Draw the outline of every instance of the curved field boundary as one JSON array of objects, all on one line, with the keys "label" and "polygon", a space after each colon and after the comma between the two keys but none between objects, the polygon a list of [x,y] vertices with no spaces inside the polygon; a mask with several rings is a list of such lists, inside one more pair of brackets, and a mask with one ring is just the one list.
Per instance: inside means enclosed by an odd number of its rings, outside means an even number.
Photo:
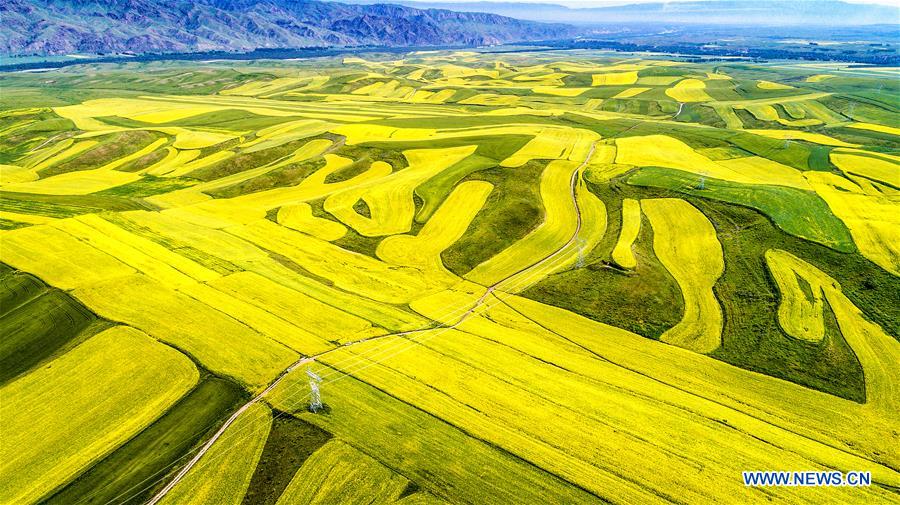
[{"label": "curved field boundary", "polygon": [[736,183],[785,186],[800,189],[809,190],[810,186],[800,170],[761,157],[751,156],[726,160],[715,161],[701,154],[680,140],[666,135],[650,135],[616,139],[616,163],[641,167],[662,167],[676,169],[706,177],[710,177]]},{"label": "curved field boundary", "polygon": [[[331,352],[357,344],[390,337],[401,337],[437,328],[430,322],[427,326],[412,330],[391,333],[347,343],[343,346],[332,349],[307,358],[301,358],[286,368],[263,390],[234,413],[218,431],[213,435],[164,488],[149,501],[146,505],[155,505],[165,498],[166,496],[203,457],[233,422],[245,411],[249,409],[277,386],[297,368]],[[576,216],[576,227],[569,240],[559,248],[526,267],[491,285],[483,293],[469,308],[462,312],[456,322],[449,324],[437,323],[442,332],[453,330],[474,314],[501,285],[516,276],[549,262],[575,243],[582,228],[582,215],[579,207],[578,192],[579,172],[589,162],[594,150],[592,146],[585,159],[572,174],[570,181],[570,193]],[[409,345],[405,347],[390,349],[391,355],[395,355],[409,349]],[[335,372],[340,376],[329,383],[349,376],[348,373]],[[428,337],[434,338],[435,334]]]},{"label": "curved field boundary", "polygon": [[[324,205],[324,209],[364,236],[382,236],[408,232],[412,225],[416,210],[413,194],[416,187],[476,152],[477,145],[449,148],[408,150],[403,153],[409,163],[408,167],[377,180],[364,184],[348,188],[333,194],[326,199]],[[361,199],[366,202],[370,211],[370,217],[362,216],[353,209],[354,204]]]},{"label": "curved field boundary", "polygon": [[[468,280],[487,286],[497,283],[536,267],[533,257],[555,257],[563,253],[572,261],[576,260],[578,254],[587,254],[602,237],[606,229],[605,206],[586,187],[580,177],[582,172],[594,155],[596,147],[595,141],[581,163],[564,160],[555,160],[549,163],[542,174],[540,190],[545,212],[545,219],[538,228],[511,246],[476,267],[464,276]],[[585,225],[589,227],[583,238],[584,243],[579,243],[576,248],[570,247]],[[582,216],[582,210],[592,214],[592,219],[586,221]]]},{"label": "curved field boundary", "polygon": [[620,266],[627,269],[632,269],[636,267],[637,263],[632,250],[632,246],[640,231],[641,217],[640,203],[637,200],[625,198],[622,203],[622,221],[620,234],[617,242],[612,252],[612,259]]},{"label": "curved field boundary", "polygon": [[817,342],[822,340],[825,334],[823,292],[823,279],[819,276],[812,276],[810,271],[803,265],[799,265],[791,255],[768,251],[765,256],[770,271],[777,284],[780,295],[780,302],[778,312],[778,319],[779,323],[786,333],[795,338]]},{"label": "curved field boundary", "polygon": [[684,79],[665,91],[665,94],[679,102],[701,102],[714,100],[706,92],[706,83],[698,79]]},{"label": "curved field boundary", "polygon": [[892,198],[878,194],[872,194],[863,187],[833,173],[817,172],[805,172],[805,176],[816,192],[827,204],[836,217],[845,223],[853,239],[861,254],[883,269],[896,275],[900,275],[900,220],[900,214],[897,210],[897,205]]},{"label": "curved field boundary", "polygon": [[653,231],[653,247],[658,259],[667,268],[681,288],[684,299],[685,311],[681,322],[663,334],[660,340],[702,353],[710,353],[721,345],[721,333],[723,322],[722,310],[712,288],[724,270],[724,262],[722,248],[716,237],[716,232],[709,220],[698,210],[686,201],[678,199],[648,199],[641,201],[641,208],[650,221]]},{"label": "curved field boundary", "polygon": [[493,185],[485,181],[467,181],[457,185],[432,216],[424,225],[417,235],[397,235],[388,237],[379,243],[376,253],[378,257],[389,263],[417,268],[426,276],[452,277],[452,275],[445,267],[441,259],[441,253],[458,240],[462,236],[484,204],[493,189]]},{"label": "curved field boundary", "polygon": [[282,207],[279,210],[277,216],[277,222],[283,226],[308,234],[327,241],[334,241],[340,239],[347,233],[347,229],[344,225],[325,218],[314,216],[310,205],[306,203],[301,202],[296,204]]},{"label": "curved field boundary", "polygon": [[897,365],[900,361],[900,342],[889,336],[878,326],[868,321],[862,313],[844,294],[839,283],[815,267],[785,251],[772,250],[767,252],[766,259],[772,264],[788,265],[805,278],[819,280],[823,292],[835,316],[842,335],[853,350],[863,367],[866,386],[866,408],[891,416],[900,410],[900,369]]}]

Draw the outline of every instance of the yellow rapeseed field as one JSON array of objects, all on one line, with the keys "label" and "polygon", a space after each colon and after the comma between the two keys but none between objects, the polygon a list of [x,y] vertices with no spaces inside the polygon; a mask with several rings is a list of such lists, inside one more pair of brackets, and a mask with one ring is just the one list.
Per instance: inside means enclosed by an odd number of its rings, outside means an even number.
[{"label": "yellow rapeseed field", "polygon": [[6,165],[0,164],[0,189],[4,184],[28,182],[38,179],[38,174],[33,170],[23,166],[15,165]]},{"label": "yellow rapeseed field", "polygon": [[278,500],[278,505],[289,505],[297,503],[312,505],[335,505],[365,503],[393,503],[401,496],[409,482],[406,478],[393,472],[369,456],[338,440],[332,440],[320,448],[307,459]]},{"label": "yellow rapeseed field", "polygon": [[0,219],[31,224],[46,224],[52,222],[55,218],[31,214],[29,214],[0,210]]},{"label": "yellow rapeseed field", "polygon": [[810,188],[801,171],[768,159],[754,156],[727,160],[713,161],[699,153],[683,142],[672,137],[661,135],[643,136],[616,139],[616,163],[624,165],[639,166],[655,166],[672,168],[695,174],[723,180],[747,184],[773,184],[808,189]]},{"label": "yellow rapeseed field", "polygon": [[680,102],[703,102],[713,100],[705,91],[706,86],[704,81],[697,79],[685,79],[680,81],[673,87],[666,89],[665,94]]},{"label": "yellow rapeseed field", "polygon": [[154,124],[163,124],[189,118],[203,114],[217,111],[220,108],[213,106],[195,106],[193,107],[188,107],[162,110],[149,112],[137,113],[132,115],[131,119],[138,121]]},{"label": "yellow rapeseed field", "polygon": [[297,349],[306,354],[313,354],[329,347],[328,341],[351,340],[379,333],[368,321],[300,292],[281,285],[260,275],[250,272],[239,272],[208,283],[212,287],[229,294],[236,299],[249,303],[276,316],[319,338],[314,347],[311,342]]},{"label": "yellow rapeseed field", "polygon": [[140,332],[126,327],[114,327],[97,335],[42,367],[0,388],[4,443],[0,449],[0,478],[5,483],[0,489],[0,503],[31,503],[78,475],[148,425],[192,387],[199,378],[198,371],[187,357]]},{"label": "yellow rapeseed field", "polygon": [[438,286],[444,284],[438,279],[425,279],[418,270],[400,268],[321,240],[279,226],[267,220],[261,220],[250,224],[229,229],[230,233],[288,258],[317,276],[327,279],[340,288],[379,301],[389,303],[404,303],[430,288],[431,282],[437,282]]},{"label": "yellow rapeseed field", "polygon": [[311,207],[305,203],[301,202],[296,204],[282,207],[278,210],[277,219],[279,224],[317,237],[324,240],[331,241],[338,240],[346,234],[347,228],[341,224],[327,219],[317,217],[313,215]]},{"label": "yellow rapeseed field", "polygon": [[[216,309],[142,275],[131,275],[77,289],[74,294],[79,300],[102,316],[114,320],[126,322],[162,341],[188,352],[213,372],[236,380],[253,391],[268,382],[297,358],[297,354],[284,345],[256,331]],[[136,299],[144,300],[140,305],[132,303]],[[191,314],[190,318],[181,317],[184,314]]]},{"label": "yellow rapeseed field", "polygon": [[587,130],[567,128],[547,128],[538,131],[534,138],[527,144],[514,154],[501,162],[501,166],[508,167],[519,167],[534,159],[552,159],[576,161],[583,161],[587,155],[592,144],[601,138],[598,134]]},{"label": "yellow rapeseed field", "polygon": [[794,168],[761,156],[748,156],[724,160],[715,161],[716,165],[726,168],[728,171],[720,170],[708,173],[708,175],[725,180],[750,184],[767,184],[785,186],[808,190],[810,187],[802,172]]},{"label": "yellow rapeseed field", "polygon": [[54,150],[45,152],[50,156],[40,158],[40,160],[33,164],[27,163],[25,166],[36,172],[44,169],[76,156],[81,153],[97,145],[99,142],[92,140],[85,140],[74,143],[69,139],[59,144],[62,149],[57,152]]},{"label": "yellow rapeseed field", "polygon": [[714,351],[720,344],[723,319],[721,307],[712,290],[714,284],[724,270],[723,250],[717,239],[715,230],[703,214],[690,204],[681,199],[650,199],[641,201],[641,209],[650,221],[654,234],[653,245],[654,251],[662,264],[667,268],[681,288],[685,307],[682,321],[661,336],[661,340],[699,352],[708,353]]},{"label": "yellow rapeseed field", "polygon": [[746,106],[745,109],[753,115],[757,119],[761,121],[776,121],[780,118],[777,110],[771,104],[756,104]]},{"label": "yellow rapeseed field", "polygon": [[622,71],[624,72],[601,73],[592,75],[592,86],[618,86],[635,84],[638,80],[638,75],[637,71]]},{"label": "yellow rapeseed field", "polygon": [[833,164],[847,174],[858,175],[870,180],[882,183],[894,188],[900,188],[900,157],[883,154],[870,154],[864,151],[838,149],[830,152],[830,158]]},{"label": "yellow rapeseed field", "polygon": [[826,202],[833,213],[846,224],[860,253],[887,271],[900,275],[900,213],[896,202],[891,198],[882,194],[874,194],[846,179],[831,173],[809,171],[804,174],[818,195]]},{"label": "yellow rapeseed field", "polygon": [[768,90],[782,90],[797,89],[792,86],[770,81],[762,80],[757,82],[757,87],[761,89]]},{"label": "yellow rapeseed field", "polygon": [[[470,317],[456,330],[422,332],[405,344],[414,351],[367,356],[364,351],[374,343],[344,349],[322,361],[341,364],[364,381],[461,428],[592,491],[617,500],[637,496],[649,503],[666,501],[676,480],[680,496],[708,496],[764,503],[766,498],[724,477],[743,468],[780,462],[797,466],[825,460],[842,468],[862,461],[823,444],[813,443],[782,428],[769,429],[755,417],[744,413],[743,396],[729,397],[725,390],[748,387],[741,380],[765,385],[766,393],[753,393],[751,403],[763,407],[767,393],[815,397],[803,388],[740,370],[687,351],[653,344],[622,331],[579,319],[585,331],[565,329],[565,338],[601,352],[602,360],[551,332],[570,322],[574,314],[517,298],[515,308],[538,320],[544,328],[499,304],[492,306],[488,317]],[[707,461],[709,474],[696,481],[680,481],[674,477],[691,463],[664,455],[670,451]],[[695,369],[714,375],[702,384],[686,385],[685,361]],[[702,391],[716,380],[727,382],[713,387],[726,406],[677,388]],[[405,452],[382,448],[377,452],[397,464],[402,472],[404,463],[397,459]],[[623,484],[618,473],[623,467],[634,473],[640,484]],[[651,440],[633,440],[631,433],[643,433],[646,425],[656,426]],[[765,441],[755,440],[742,431],[790,446],[791,450],[775,449]],[[628,354],[628,367],[637,365],[649,378],[619,365]],[[822,493],[820,497],[838,503],[851,495],[837,497]],[[657,457],[666,464],[649,467],[643,462]],[[719,451],[697,442],[713,438]],[[530,360],[548,362],[546,366],[528,366]],[[568,371],[562,376],[555,372],[558,366]],[[603,457],[614,450],[616,459]],[[665,368],[652,370],[650,362]],[[355,439],[364,446],[374,442]],[[881,476],[893,480],[889,471]],[[727,425],[709,419],[727,420]]]},{"label": "yellow rapeseed field", "polygon": [[851,128],[875,131],[900,136],[900,128],[884,125],[871,123],[857,122],[846,125]]},{"label": "yellow rapeseed field", "polygon": [[196,159],[200,155],[200,150],[178,150],[168,145],[166,148],[167,153],[165,157],[147,168],[143,169],[143,173],[155,176],[159,176],[167,174],[173,171],[180,166]]},{"label": "yellow rapeseed field", "polygon": [[[736,428],[771,441],[779,440],[778,446],[796,451],[789,457],[803,456],[835,468],[863,464],[888,481],[896,481],[900,475],[873,461],[896,461],[900,453],[891,449],[891,455],[876,455],[885,448],[882,437],[896,437],[889,432],[897,428],[897,422],[887,420],[875,411],[886,412],[882,401],[897,401],[897,396],[885,385],[896,379],[897,369],[894,365],[900,346],[877,327],[860,319],[859,313],[843,296],[835,293],[842,310],[835,315],[843,320],[842,329],[855,331],[850,344],[861,358],[869,382],[869,373],[882,385],[873,389],[874,403],[864,405],[821,394],[796,385],[736,368],[689,351],[657,346],[638,336],[589,320],[566,311],[521,298],[510,299],[511,305],[538,323],[595,352],[618,365],[602,375],[605,381],[640,389],[642,384],[612,370],[631,370],[648,377],[649,381],[640,391],[667,403],[674,401],[697,413],[718,411],[717,419],[727,419],[729,431]],[[722,493],[747,500],[754,495],[741,485],[722,478]],[[717,458],[724,453],[698,444],[682,453],[702,453],[701,459]],[[850,434],[834,423],[849,423],[860,427],[868,425],[880,433]],[[757,454],[775,466],[786,463],[770,447]],[[843,440],[856,446],[852,454],[834,450],[828,439]],[[843,500],[860,501],[860,496],[835,496],[830,490],[819,495],[838,504]],[[741,467],[752,463],[735,461],[735,453],[746,455],[751,446],[739,446],[727,455]],[[873,340],[871,344],[863,341],[865,333]],[[716,462],[710,469],[729,462]],[[715,405],[708,402],[715,397]]]},{"label": "yellow rapeseed field", "polygon": [[672,84],[684,78],[680,76],[640,76],[635,84],[643,85],[656,86],[667,86]]},{"label": "yellow rapeseed field", "polygon": [[191,131],[189,130],[178,134],[172,146],[179,149],[200,149],[212,146],[236,138],[233,134],[208,131]]},{"label": "yellow rapeseed field", "polygon": [[134,269],[63,231],[51,224],[39,225],[4,231],[0,235],[3,246],[3,261],[17,269],[33,273],[52,285],[68,290],[102,281],[135,273]]},{"label": "yellow rapeseed field", "polygon": [[261,129],[256,132],[256,138],[244,142],[239,145],[243,152],[251,153],[279,146],[292,141],[320,134],[330,129],[335,124],[315,119],[301,119]]},{"label": "yellow rapeseed field", "polygon": [[180,163],[173,166],[172,169],[160,175],[168,177],[178,177],[187,175],[194,171],[227,160],[236,154],[232,151],[226,150],[216,152],[203,157],[197,157],[201,152],[196,151],[181,151],[184,152],[193,152],[197,154],[191,156],[193,160],[182,164]]},{"label": "yellow rapeseed field", "polygon": [[[316,59],[315,65],[211,62],[90,67],[93,77],[80,80],[81,66],[65,70],[51,89],[67,85],[77,92],[54,95],[53,106],[0,111],[0,260],[13,312],[49,298],[17,303],[40,279],[61,302],[47,316],[70,307],[93,321],[81,335],[39,334],[27,344],[40,346],[37,364],[2,383],[0,469],[0,503],[36,503],[65,487],[161,417],[207,373],[232,381],[248,396],[275,386],[241,415],[162,503],[244,503],[246,491],[287,487],[272,503],[733,503],[890,503],[900,488],[900,350],[889,297],[900,272],[900,157],[892,154],[890,112],[858,94],[876,76],[822,82],[837,65],[823,64],[793,75],[749,62],[688,63],[584,51],[488,52],[472,51]],[[755,488],[742,485],[742,470],[871,470],[873,486]],[[770,216],[825,209],[815,223],[854,241],[840,253],[798,241],[754,211],[765,205]],[[664,180],[708,180],[650,189],[630,176],[645,166],[670,170]],[[13,78],[10,96],[36,100],[46,88],[18,83],[57,78],[51,73]],[[325,411],[310,412],[308,369],[320,374]],[[322,428],[315,446],[295,447],[288,434]],[[280,457],[287,444],[313,455],[295,465]],[[621,220],[608,235],[606,206],[621,201]],[[134,66],[144,67],[126,94],[114,91]],[[44,340],[68,338],[57,351]]]},{"label": "yellow rapeseed field", "polygon": [[[550,255],[569,242],[576,230],[577,220],[571,189],[572,174],[578,172],[582,162],[563,160],[554,160],[548,164],[542,175],[541,182],[541,195],[544,208],[544,218],[540,226],[510,247],[477,266],[465,275],[466,279],[487,286],[491,285],[519,272],[529,274],[521,271],[534,263],[536,258],[540,259]],[[594,207],[595,219],[584,219],[582,238],[589,243],[600,239],[605,231],[605,209],[599,200],[595,200]],[[578,244],[572,243],[573,247],[568,248],[568,254],[578,254]],[[585,195],[584,201],[578,203],[590,206],[592,201]],[[544,275],[551,273],[544,270]]]},{"label": "yellow rapeseed field", "polygon": [[[364,236],[380,236],[407,232],[410,228],[415,214],[414,189],[422,183],[474,153],[476,145],[439,149],[424,149],[408,150],[403,152],[409,164],[407,168],[380,179],[375,179],[365,184],[359,184],[335,193],[325,200],[324,209]],[[363,216],[356,212],[353,207],[361,199],[367,204],[370,216]]]},{"label": "yellow rapeseed field", "polygon": [[634,88],[629,88],[613,96],[612,98],[624,99],[633,97],[651,89],[647,87],[632,87]]},{"label": "yellow rapeseed field", "polygon": [[[408,328],[423,325],[425,321],[409,313],[350,292],[335,288],[305,276],[299,276],[267,252],[273,250],[290,257],[298,259],[297,244],[302,243],[305,236],[289,230],[282,240],[272,241],[263,249],[229,232],[213,229],[183,221],[164,213],[142,212],[130,212],[125,214],[127,224],[140,227],[150,235],[160,237],[168,243],[178,245],[176,251],[190,250],[192,257],[199,257],[215,266],[233,271],[240,269],[251,271],[287,287],[299,291],[340,309],[349,311],[367,320],[388,328]],[[260,236],[279,235],[284,228],[260,223]],[[256,321],[261,315],[247,304],[241,304],[239,309],[252,315]],[[274,339],[283,339],[291,332],[263,332]],[[236,318],[259,330],[259,322],[248,321],[243,315]],[[208,304],[218,305],[222,302],[212,302]],[[274,326],[268,321],[267,327]],[[188,284],[184,289],[194,286]],[[282,320],[280,326],[287,322]],[[198,298],[205,302],[206,298]],[[191,296],[196,297],[192,290]]]},{"label": "yellow rapeseed field", "polygon": [[440,254],[460,238],[476,215],[480,211],[493,188],[492,184],[482,181],[469,181],[458,185],[416,235],[395,235],[387,238],[380,242],[377,249],[377,255],[386,262],[420,269],[425,276],[449,276],[442,262]]},{"label": "yellow rapeseed field", "polygon": [[781,139],[802,140],[823,145],[839,147],[858,147],[858,145],[846,142],[823,134],[817,133],[794,130],[746,130],[752,133],[773,138]]},{"label": "yellow rapeseed field", "polygon": [[853,349],[865,372],[866,391],[867,399],[864,409],[884,413],[893,413],[900,405],[900,395],[896,394],[895,386],[900,378],[900,369],[896,365],[900,360],[900,343],[885,333],[883,329],[867,320],[853,303],[844,294],[839,283],[817,268],[785,251],[771,250],[766,253],[767,262],[776,269],[789,269],[821,289],[835,317],[842,335]]},{"label": "yellow rapeseed field", "polygon": [[[813,341],[820,341],[824,336],[823,294],[823,279],[819,276],[807,276],[804,267],[796,265],[798,260],[791,255],[770,249],[766,254],[766,258],[769,269],[779,288],[780,300],[778,315],[779,323],[786,333],[796,338]],[[806,282],[810,293],[806,293],[801,287],[798,275]]]},{"label": "yellow rapeseed field", "polygon": [[5,191],[51,195],[84,195],[120,186],[140,179],[140,175],[132,173],[101,169],[94,169],[64,173],[50,177],[33,181],[9,184],[0,186]]},{"label": "yellow rapeseed field", "polygon": [[221,438],[213,447],[159,503],[166,505],[240,505],[248,488],[269,434],[272,418],[270,409],[262,403],[256,403],[251,406],[222,434]]},{"label": "yellow rapeseed field", "polygon": [[481,93],[460,101],[457,103],[469,105],[500,106],[511,106],[516,105],[520,99],[517,95],[505,95],[486,93]]},{"label": "yellow rapeseed field", "polygon": [[634,269],[637,263],[632,250],[632,246],[640,230],[641,218],[640,204],[637,200],[631,199],[624,199],[622,203],[622,218],[621,229],[619,237],[615,247],[612,252],[612,259],[620,266],[627,269]]},{"label": "yellow rapeseed field", "polygon": [[[71,147],[75,141],[73,138],[66,138],[52,143],[45,142],[31,150],[27,155],[18,160],[18,165],[27,168],[31,168],[35,165],[45,160],[49,157],[57,154]],[[88,147],[96,144],[90,144]]]}]

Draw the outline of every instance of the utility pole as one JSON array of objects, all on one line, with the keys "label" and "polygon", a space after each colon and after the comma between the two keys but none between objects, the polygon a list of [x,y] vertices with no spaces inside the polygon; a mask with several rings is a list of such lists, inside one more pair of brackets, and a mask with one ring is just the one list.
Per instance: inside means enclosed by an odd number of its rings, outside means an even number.
[{"label": "utility pole", "polygon": [[309,410],[314,413],[322,410],[324,406],[321,400],[321,393],[320,395],[319,385],[322,381],[320,376],[310,370],[307,370],[307,374],[309,378],[310,396],[310,401]]}]

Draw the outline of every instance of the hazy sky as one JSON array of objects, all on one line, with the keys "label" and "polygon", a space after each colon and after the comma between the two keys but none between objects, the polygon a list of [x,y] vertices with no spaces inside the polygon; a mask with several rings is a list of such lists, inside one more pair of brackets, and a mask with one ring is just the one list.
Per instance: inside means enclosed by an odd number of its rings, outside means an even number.
[{"label": "hazy sky", "polygon": [[[447,2],[472,2],[483,1],[506,2],[521,2],[544,3],[564,5],[572,7],[591,7],[610,6],[640,3],[653,3],[683,1],[697,1],[695,0],[415,0],[426,2],[432,1]],[[849,3],[861,3],[891,5],[900,7],[900,0],[842,0]],[[751,3],[755,0],[746,0]],[[785,1],[798,1],[796,0],[782,0]]]}]

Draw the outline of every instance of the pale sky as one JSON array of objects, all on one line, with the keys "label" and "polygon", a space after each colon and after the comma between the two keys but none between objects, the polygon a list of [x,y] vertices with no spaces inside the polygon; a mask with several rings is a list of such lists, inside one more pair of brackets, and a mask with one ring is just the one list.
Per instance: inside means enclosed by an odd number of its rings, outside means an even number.
[{"label": "pale sky", "polygon": [[[485,1],[496,2],[533,3],[543,3],[563,5],[571,7],[594,7],[611,6],[641,3],[654,3],[684,1],[698,1],[696,0],[414,0],[424,2],[441,2],[445,3],[450,2],[459,3]],[[841,0],[848,3],[876,4],[887,5],[900,7],[900,0]],[[796,0],[782,0],[785,1],[798,1]],[[746,0],[751,3],[754,0]]]}]

